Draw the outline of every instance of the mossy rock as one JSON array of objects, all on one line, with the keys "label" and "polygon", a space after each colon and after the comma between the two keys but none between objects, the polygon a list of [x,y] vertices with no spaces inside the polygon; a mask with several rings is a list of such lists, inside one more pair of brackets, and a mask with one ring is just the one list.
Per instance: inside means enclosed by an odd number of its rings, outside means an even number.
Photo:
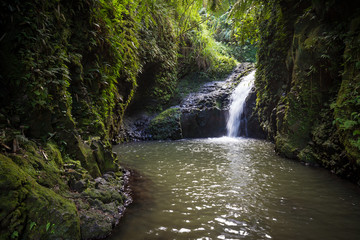
[{"label": "mossy rock", "polygon": [[152,135],[152,139],[157,140],[167,139],[171,139],[173,140],[182,138],[180,119],[181,112],[179,108],[170,108],[161,113],[151,121],[149,126],[148,128],[148,132]]},{"label": "mossy rock", "polygon": [[104,173],[110,171],[114,171],[118,170],[118,166],[116,162],[116,158],[111,151],[111,149],[107,149],[105,145],[100,141],[94,141],[96,140],[92,141],[90,146],[93,151],[93,155],[96,161],[101,172],[102,173]]},{"label": "mossy rock", "polygon": [[30,175],[25,172],[9,158],[0,154],[0,223],[1,227],[0,234],[0,239],[61,239],[80,239],[80,222],[75,205],[72,201],[64,198],[48,188],[39,185]]},{"label": "mossy rock", "polygon": [[46,146],[46,151],[50,156],[51,160],[52,158],[58,166],[61,167],[63,166],[63,161],[61,153],[58,147],[55,143],[49,142],[48,142]]},{"label": "mossy rock", "polygon": [[116,158],[113,154],[110,147],[99,140],[91,140],[87,142],[83,141],[80,136],[74,136],[75,140],[74,144],[67,146],[67,150],[72,154],[75,159],[81,161],[81,166],[89,172],[91,176],[95,178],[100,176],[104,173],[108,171],[118,171],[118,165],[116,162]]},{"label": "mossy rock", "polygon": [[292,159],[296,159],[299,152],[299,150],[296,146],[292,145],[290,139],[286,136],[278,134],[275,138],[275,150],[282,156]]},{"label": "mossy rock", "polygon": [[90,175],[93,177],[97,177],[101,176],[101,172],[99,168],[98,164],[91,148],[88,144],[84,143],[80,137],[77,137],[77,144],[74,146],[76,154],[76,159],[79,159],[81,163],[82,167],[89,171]]},{"label": "mossy rock", "polygon": [[318,165],[319,160],[319,156],[316,155],[311,147],[311,146],[308,145],[308,146],[301,150],[297,157],[300,161],[305,163],[307,164],[314,165]]},{"label": "mossy rock", "polygon": [[48,143],[44,148],[37,147],[35,143],[29,140],[22,136],[17,136],[17,140],[19,143],[20,150],[17,152],[20,154],[15,154],[9,155],[13,162],[19,166],[23,171],[34,179],[39,184],[46,187],[51,188],[56,188],[60,191],[66,191],[68,188],[67,183],[61,177],[62,168],[63,164],[62,156],[57,146],[53,143]]}]

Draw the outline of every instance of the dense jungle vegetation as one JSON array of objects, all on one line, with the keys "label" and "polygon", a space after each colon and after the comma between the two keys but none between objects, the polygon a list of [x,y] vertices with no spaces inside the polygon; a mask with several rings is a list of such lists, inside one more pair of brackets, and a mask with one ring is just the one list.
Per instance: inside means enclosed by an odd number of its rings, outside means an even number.
[{"label": "dense jungle vegetation", "polygon": [[[174,0],[44,0],[22,1],[5,0],[0,3],[0,150],[0,239],[91,239],[107,237],[119,219],[118,206],[126,205],[127,196],[119,186],[124,185],[123,170],[120,166],[121,160],[111,152],[111,145],[128,140],[122,123],[129,108],[133,111],[140,109],[155,115],[180,102],[181,98],[207,81],[224,78],[240,62],[256,62],[257,71],[256,84],[256,113],[267,138],[275,142],[276,150],[282,155],[315,165],[321,165],[341,176],[356,182],[360,181],[360,80],[359,76],[360,14],[358,5],[355,1],[289,0],[255,1],[235,0],[222,1]],[[99,189],[99,181],[108,171],[109,185]]]}]

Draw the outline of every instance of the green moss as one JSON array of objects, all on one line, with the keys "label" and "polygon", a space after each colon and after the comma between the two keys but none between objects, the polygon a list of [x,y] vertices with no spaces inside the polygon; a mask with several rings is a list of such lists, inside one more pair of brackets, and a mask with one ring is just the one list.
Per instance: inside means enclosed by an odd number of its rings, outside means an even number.
[{"label": "green moss", "polygon": [[281,6],[276,2],[274,5],[274,11],[271,12],[269,19],[260,26],[260,38],[258,46],[259,46],[257,56],[257,68],[255,84],[257,91],[257,103],[256,107],[263,130],[265,131],[270,139],[274,138],[277,132],[276,125],[276,112],[273,111],[276,107],[280,98],[284,95],[286,89],[282,89],[283,86],[288,84],[288,68],[289,64],[285,61],[288,57],[288,51],[291,45],[292,39],[291,29],[292,27],[282,12]]},{"label": "green moss", "polygon": [[92,141],[91,146],[93,150],[93,154],[95,158],[101,172],[105,173],[109,171],[113,171],[115,172],[119,169],[118,168],[115,157],[113,156],[110,148],[108,149],[105,148],[104,145],[101,141]]},{"label": "green moss", "polygon": [[[260,28],[260,38],[258,54],[257,72],[255,84],[258,90],[256,105],[261,125],[271,138],[274,138],[277,151],[284,156],[312,164],[320,164],[335,173],[356,182],[359,180],[360,133],[359,94],[359,72],[360,68],[359,51],[359,34],[360,18],[349,9],[347,13],[334,21],[328,17],[329,8],[323,7],[325,3],[321,1],[304,3],[288,10],[281,1],[276,1],[268,20],[264,21]],[[332,7],[339,6],[334,2]],[[344,71],[342,76],[338,73]]]},{"label": "green moss", "polygon": [[61,153],[56,144],[51,142],[48,142],[46,148],[47,151],[46,151],[49,155],[49,156],[59,167],[63,166],[63,161]]},{"label": "green moss", "polygon": [[91,201],[98,200],[105,204],[115,201],[115,200],[119,202],[117,203],[121,203],[123,202],[123,198],[119,192],[115,191],[107,191],[103,189],[101,189],[87,188],[82,194],[92,200],[88,200]]},{"label": "green moss", "polygon": [[94,156],[93,151],[90,147],[90,146],[83,142],[79,139],[78,142],[77,147],[79,151],[77,154],[76,158],[80,160],[81,164],[85,169],[89,171],[89,172],[92,177],[96,177],[101,176],[101,172]]},{"label": "green moss", "polygon": [[179,108],[170,108],[161,113],[150,122],[150,127],[149,125],[148,131],[152,136],[152,138],[156,140],[165,139],[179,139],[181,138],[181,134],[180,115],[181,113]]},{"label": "green moss", "polygon": [[306,146],[305,148],[301,150],[297,157],[300,161],[313,165],[317,165],[319,163],[319,159],[320,159],[318,155],[316,155],[310,146]]},{"label": "green moss", "polygon": [[345,60],[345,66],[340,90],[339,90],[336,102],[333,104],[335,115],[335,122],[340,134],[340,139],[344,146],[347,154],[350,159],[360,167],[360,110],[359,112],[360,104],[360,59],[359,55],[360,37],[359,33],[360,25],[360,18],[355,18],[351,24],[351,29],[347,43],[344,56]]},{"label": "green moss", "polygon": [[[1,211],[0,218],[1,225],[0,236],[5,239],[9,239],[14,232],[18,233],[17,239],[55,239],[59,237],[69,239],[80,239],[80,224],[75,205],[72,201],[64,198],[49,189],[38,184],[35,179],[25,172],[9,158],[0,154],[0,207]],[[37,227],[30,229],[31,222],[35,222]],[[49,222],[51,229],[46,227]]]},{"label": "green moss", "polygon": [[80,239],[80,222],[75,204],[70,200],[64,198],[56,194],[49,189],[41,186],[36,187],[36,184],[33,191],[31,191],[26,201],[28,218],[32,221],[36,222],[37,226],[31,230],[28,222],[25,234],[24,235],[31,239],[41,238],[54,239],[61,237],[69,239]]},{"label": "green moss", "polygon": [[292,159],[296,159],[297,155],[299,152],[299,150],[295,144],[294,146],[288,136],[278,134],[275,138],[275,144],[276,144],[275,148],[278,153],[283,156]]},{"label": "green moss", "polygon": [[[0,188],[6,190],[10,190],[17,189],[24,185],[26,181],[26,177],[22,174],[21,174],[23,171],[19,169],[19,167],[15,164],[14,164],[12,160],[5,156],[1,154],[0,155],[0,162],[1,166],[0,171]],[[19,170],[19,174],[14,174],[14,173]]]},{"label": "green moss", "polygon": [[44,149],[36,146],[34,142],[24,139],[18,142],[21,149],[21,154],[16,154],[10,155],[10,157],[14,163],[15,163],[27,174],[37,181],[40,185],[45,186],[51,188],[56,188],[60,191],[64,191],[68,189],[67,183],[61,178],[62,166],[62,159],[61,154],[57,148],[55,144],[48,144]]}]

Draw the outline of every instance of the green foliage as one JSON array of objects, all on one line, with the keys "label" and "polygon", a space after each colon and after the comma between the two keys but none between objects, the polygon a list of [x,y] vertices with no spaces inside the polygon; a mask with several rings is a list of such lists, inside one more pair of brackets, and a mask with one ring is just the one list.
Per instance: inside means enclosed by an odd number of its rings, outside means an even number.
[{"label": "green foliage", "polygon": [[207,72],[209,76],[218,77],[222,76],[233,68],[237,61],[231,57],[226,46],[220,42],[215,40],[213,35],[214,29],[209,28],[208,23],[214,16],[207,13],[206,8],[217,10],[221,8],[221,4],[220,1],[188,1],[176,0],[174,1],[169,1],[167,8],[170,13],[174,28],[175,37],[179,40],[176,44],[179,46],[179,67],[180,77],[181,77],[192,71],[202,71]]},{"label": "green foliage", "polygon": [[335,119],[333,123],[336,125],[340,133],[340,138],[346,150],[347,154],[353,162],[360,164],[360,159],[359,157],[360,151],[360,78],[358,65],[359,59],[359,52],[360,38],[359,34],[360,26],[360,18],[358,17],[353,19],[350,25],[351,27],[349,32],[345,41],[346,47],[344,55],[344,71],[342,77],[342,81],[336,102],[331,105],[334,110]]},{"label": "green foliage", "polygon": [[36,225],[37,225],[36,222],[31,221],[29,226],[29,230],[33,230]]},{"label": "green foliage", "polygon": [[214,33],[214,37],[216,41],[220,42],[226,46],[226,52],[234,58],[242,62],[256,62],[256,48],[255,44],[251,42],[251,39],[247,39],[239,40],[239,33],[243,38],[247,37],[241,33],[243,32],[238,33],[234,26],[237,22],[237,20],[229,18],[230,14],[230,11],[227,11],[218,17],[213,16],[207,23],[209,27]]},{"label": "green foliage", "polygon": [[55,224],[51,224],[51,222],[47,222],[46,227],[46,232],[49,232],[50,230],[50,233],[53,233],[51,234],[55,233],[54,227],[55,229]]},{"label": "green foliage", "polygon": [[250,43],[256,43],[260,38],[260,28],[261,24],[270,18],[270,12],[272,7],[276,5],[276,1],[274,0],[269,1],[255,0],[237,0],[231,9],[228,18],[232,18],[234,23],[234,34],[237,39],[244,44],[246,41],[250,41]]},{"label": "green foliage", "polygon": [[[250,18],[253,23],[258,23],[259,34],[253,38],[258,42],[256,86],[258,91],[257,96],[257,109],[262,127],[268,133],[268,137],[275,140],[276,149],[280,154],[312,164],[320,164],[329,169],[334,173],[357,182],[359,178],[360,151],[359,92],[359,33],[360,19],[356,11],[350,8],[346,10],[341,8],[341,3],[334,1],[269,1],[275,4],[269,4],[262,1],[238,1],[242,6],[234,6],[233,11],[238,8],[239,13],[231,13],[233,17],[251,14],[252,9],[246,4],[252,2],[252,6],[260,5],[254,18]],[[334,10],[338,13],[335,19],[332,14]]]},{"label": "green foliage", "polygon": [[[2,2],[3,9],[1,26],[5,31],[1,44],[0,62],[5,68],[1,76],[3,89],[0,93],[1,104],[10,103],[2,106],[5,114],[19,116],[22,122],[30,126],[30,134],[36,137],[45,138],[49,134],[74,128],[76,124],[85,138],[92,135],[99,135],[105,139],[111,138],[119,128],[122,116],[133,95],[137,85],[136,80],[142,65],[139,58],[139,29],[142,23],[148,24],[151,20],[148,16],[149,9],[153,8],[153,1],[142,2],[138,1],[80,1],[74,6],[62,2],[38,0],[34,2],[21,3],[9,1]],[[35,125],[39,122],[46,122],[48,127],[43,131],[37,131]],[[31,123],[35,116],[28,116],[30,112],[40,119]],[[43,112],[47,112],[47,119],[43,119]],[[10,54],[12,62],[7,61]]]},{"label": "green foliage", "polygon": [[[281,126],[287,108],[284,106],[288,98],[284,95],[286,91],[287,81],[286,83],[288,69],[284,60],[287,58],[288,52],[291,42],[291,36],[285,23],[285,19],[281,15],[281,10],[279,4],[274,4],[272,13],[269,18],[264,20],[259,26],[260,33],[260,38],[258,42],[257,63],[257,68],[255,84],[257,91],[257,95],[256,106],[262,127],[269,137],[274,138],[276,134],[276,128]],[[275,113],[272,109],[278,109]],[[276,108],[279,102],[279,109]]]},{"label": "green foliage", "polygon": [[[346,96],[344,102],[344,96],[340,96],[338,102],[333,104],[336,114],[337,118],[332,122],[339,127],[340,130],[348,134],[349,141],[352,146],[360,150],[360,112],[356,110],[360,108],[360,98],[359,93],[355,90],[353,94]],[[344,94],[342,91],[340,94]]]},{"label": "green foliage", "polygon": [[[149,21],[144,18],[146,11],[143,6],[140,7],[136,1],[127,1],[123,2],[115,1],[99,1],[92,10],[92,14],[90,26],[92,29],[92,37],[90,40],[84,39],[83,41],[89,41],[90,53],[85,48],[80,56],[87,56],[88,59],[79,58],[80,64],[84,70],[80,75],[81,85],[87,89],[88,93],[84,92],[84,98],[76,103],[78,107],[74,113],[80,120],[81,128],[84,129],[84,134],[88,136],[95,135],[99,135],[106,139],[113,134],[111,131],[119,128],[119,120],[122,116],[133,95],[135,89],[137,85],[136,78],[141,68],[138,51],[139,46],[138,33],[141,20]],[[89,66],[88,58],[95,60]],[[77,94],[73,88],[73,95]],[[85,38],[82,34],[79,38]],[[84,106],[87,112],[83,112]],[[128,9],[128,5],[133,7]],[[83,45],[83,42],[77,44]]]},{"label": "green foliage", "polygon": [[[19,116],[22,123],[28,126],[30,135],[42,139],[55,135],[54,139],[58,141],[56,133],[76,128],[85,139],[98,134],[103,139],[113,139],[119,130],[122,117],[133,98],[140,79],[145,75],[150,75],[151,83],[147,94],[157,110],[168,104],[175,91],[179,72],[181,77],[194,70],[206,72],[210,77],[221,77],[230,71],[236,63],[234,56],[238,57],[245,48],[237,48],[235,42],[231,45],[215,40],[214,30],[218,31],[222,26],[213,29],[209,20],[217,18],[200,9],[210,8],[217,11],[222,11],[229,6],[219,1],[187,1],[177,0],[169,1],[137,0],[115,1],[96,0],[84,1],[68,5],[62,2],[38,0],[34,3],[5,1],[1,4],[5,10],[2,14],[4,21],[0,23],[6,33],[2,38],[0,61],[5,68],[2,75],[4,88],[0,91],[1,102],[11,102],[3,107],[5,114]],[[149,74],[148,66],[153,66],[155,70]],[[38,122],[44,123],[42,129],[36,126]],[[28,116],[28,112],[32,112],[34,116]],[[219,17],[225,22],[225,16]],[[140,83],[146,87],[150,85]],[[228,53],[239,51],[235,54]]]},{"label": "green foliage", "polygon": [[[2,37],[0,60],[2,67],[2,85],[0,93],[2,112],[8,116],[18,116],[21,122],[10,122],[15,127],[19,127],[20,123],[29,127],[26,134],[45,140],[50,136],[55,136],[53,140],[62,141],[57,133],[77,129],[84,139],[98,135],[106,141],[113,139],[119,130],[123,115],[134,96],[138,83],[140,73],[149,74],[147,67],[152,65],[157,69],[150,73],[153,82],[148,94],[160,108],[168,103],[175,91],[179,72],[181,77],[194,70],[206,72],[210,77],[221,77],[231,70],[240,56],[250,45],[238,47],[234,40],[231,45],[227,42],[232,34],[231,26],[233,22],[227,22],[227,15],[210,15],[205,8],[221,12],[230,5],[219,1],[189,1],[175,0],[171,1],[135,0],[118,1],[92,0],[88,1],[80,0],[77,4],[73,3],[69,5],[63,2],[39,0],[21,3],[7,0],[1,3],[3,9],[1,26],[5,33]],[[220,32],[225,24],[227,32]],[[39,122],[43,123],[41,127],[37,126]],[[246,57],[240,60],[250,60]],[[216,27],[212,22],[217,22]]]},{"label": "green foliage", "polygon": [[20,236],[19,235],[18,231],[14,231],[11,235],[11,239],[16,239]]},{"label": "green foliage", "polygon": [[188,0],[171,0],[168,4],[173,19],[176,24],[176,35],[180,40],[180,42],[184,41],[188,38],[186,37],[187,33],[194,29],[201,23],[201,19],[198,12],[203,6],[204,1],[198,0],[186,1]]},{"label": "green foliage", "polygon": [[146,102],[148,110],[155,110],[160,109],[168,103],[170,98],[173,94],[175,89],[177,78],[177,68],[178,70],[177,60],[178,44],[176,40],[174,25],[171,18],[167,16],[167,6],[158,2],[150,13],[152,21],[147,24],[143,24],[140,30],[140,58],[143,65],[143,71],[139,79],[139,88],[142,88],[139,93],[141,98]]},{"label": "green foliage", "polygon": [[[233,48],[223,42],[215,40],[214,29],[210,23],[216,17],[207,13],[206,5],[210,6],[213,3],[200,1],[171,1],[163,2],[159,1],[153,7],[149,12],[151,21],[146,24],[144,22],[140,28],[139,46],[140,58],[142,65],[141,73],[138,79],[138,89],[136,93],[135,102],[132,106],[136,109],[142,106],[151,111],[161,111],[164,107],[168,107],[174,97],[177,93],[176,87],[178,80],[195,71],[207,75],[206,79],[215,79],[222,78],[226,75],[233,69],[237,62],[231,53],[237,44],[233,43]],[[201,82],[195,78],[194,81]],[[240,53],[236,56],[244,54]]]},{"label": "green foliage", "polygon": [[217,77],[221,77],[230,72],[234,68],[237,63],[237,61],[227,54],[226,48],[221,42],[217,42],[214,38],[211,32],[205,24],[201,24],[198,31],[192,31],[193,35],[190,35],[191,39],[191,46],[192,50],[187,59],[191,64],[195,63],[199,70],[207,72],[211,76]]},{"label": "green foliage", "polygon": [[[50,235],[54,238],[59,238],[76,239],[80,238],[79,220],[75,204],[70,200],[63,197],[57,192],[52,189],[42,186],[36,181],[38,177],[34,176],[30,173],[25,172],[26,167],[22,170],[23,165],[17,163],[4,155],[0,154],[0,190],[0,196],[2,200],[0,204],[1,210],[1,225],[3,226],[0,231],[1,237],[5,239],[49,239]],[[42,160],[40,156],[32,160],[32,164],[36,165],[38,161]],[[48,222],[54,223],[50,227],[46,227]],[[36,223],[32,221],[26,219],[36,219]],[[24,162],[26,157],[22,157]],[[14,160],[19,161],[19,159],[14,158]]]}]

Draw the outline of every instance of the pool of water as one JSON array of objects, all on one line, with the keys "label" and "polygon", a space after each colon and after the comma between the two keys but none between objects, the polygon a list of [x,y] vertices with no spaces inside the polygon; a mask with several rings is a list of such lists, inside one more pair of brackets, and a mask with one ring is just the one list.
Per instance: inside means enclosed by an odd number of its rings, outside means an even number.
[{"label": "pool of water", "polygon": [[146,142],[122,144],[114,147],[120,158],[123,166],[136,170],[133,183],[134,203],[130,205],[110,239],[114,240],[127,239],[259,239],[275,239],[279,240],[310,239],[343,240],[360,239],[360,192],[357,186],[332,175],[326,170],[304,166],[300,163],[279,157],[274,152],[272,144],[266,141],[241,138],[224,138],[217,138],[156,142]]}]

